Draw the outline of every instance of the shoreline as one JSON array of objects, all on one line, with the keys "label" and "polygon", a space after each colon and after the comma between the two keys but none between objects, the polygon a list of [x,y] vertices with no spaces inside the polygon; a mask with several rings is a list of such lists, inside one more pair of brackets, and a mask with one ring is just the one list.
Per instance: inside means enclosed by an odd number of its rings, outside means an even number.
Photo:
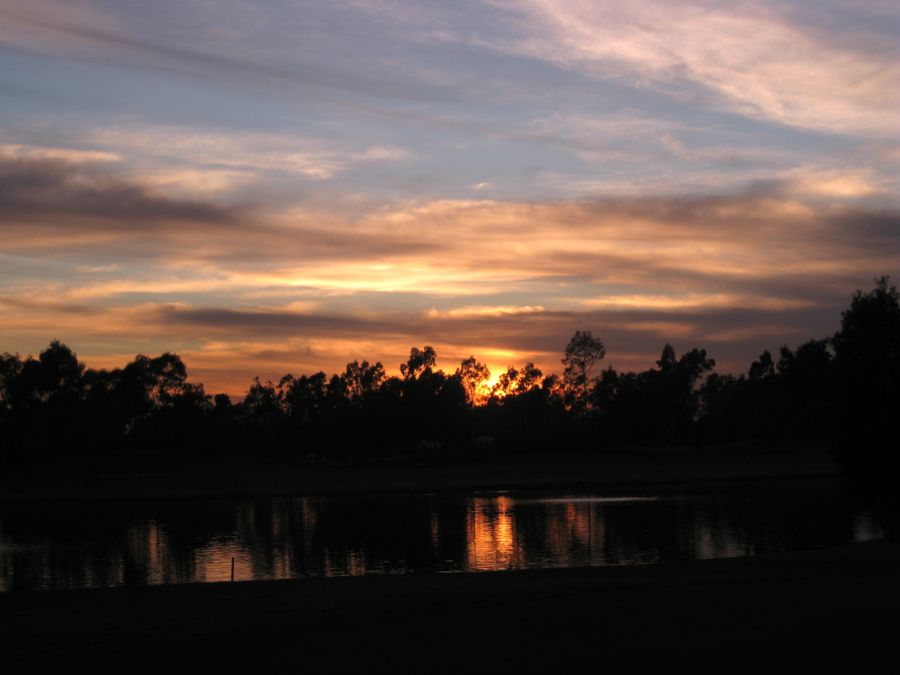
[{"label": "shoreline", "polygon": [[[95,470],[89,459],[71,456],[16,472],[0,478],[0,504],[61,501],[100,501],[170,499],[225,499],[286,496],[307,496],[548,489],[585,490],[619,490],[680,485],[732,485],[756,481],[841,478],[836,462],[826,452],[801,451],[755,452],[691,455],[679,454],[630,454],[534,453],[437,466],[335,466],[313,465],[270,458],[173,458],[169,455],[114,457],[110,465]],[[145,464],[152,459],[158,463],[152,470]]]},{"label": "shoreline", "polygon": [[[261,668],[315,668],[317,672],[402,672],[417,662],[416,671],[532,672],[574,667],[582,660],[620,672],[674,671],[711,672],[781,672],[813,663],[863,666],[897,654],[895,607],[900,599],[900,543],[881,541],[831,548],[737,558],[632,566],[496,572],[211,583],[63,591],[16,591],[0,594],[0,609],[8,622],[6,657],[10,663],[66,662],[73,668],[112,670],[126,665],[135,672],[150,672],[171,664],[207,667],[213,664],[257,672]],[[473,654],[487,654],[487,661],[470,662]]]},{"label": "shoreline", "polygon": [[[64,665],[68,671],[156,673],[165,668],[243,672],[312,670],[317,673],[478,672],[504,673],[565,672],[589,666],[609,672],[805,672],[812,668],[851,672],[874,671],[883,660],[900,658],[895,608],[900,604],[900,542],[870,541],[850,545],[740,557],[630,565],[474,572],[394,574],[56,590],[14,590],[0,593],[0,613],[4,618],[6,663],[31,667]],[[102,480],[116,482],[116,491],[80,484],[81,474],[65,464],[20,480],[18,493],[2,492],[0,503],[10,509],[53,508],[64,500],[81,499],[99,503],[145,499],[222,499],[293,495],[340,495],[430,491],[531,490],[707,490],[764,492],[793,485],[817,491],[843,479],[831,457],[824,452],[796,451],[691,455],[541,453],[434,467],[359,467],[313,466],[270,459],[220,458],[214,467],[197,460],[157,466],[151,474],[133,463],[109,467]]]}]

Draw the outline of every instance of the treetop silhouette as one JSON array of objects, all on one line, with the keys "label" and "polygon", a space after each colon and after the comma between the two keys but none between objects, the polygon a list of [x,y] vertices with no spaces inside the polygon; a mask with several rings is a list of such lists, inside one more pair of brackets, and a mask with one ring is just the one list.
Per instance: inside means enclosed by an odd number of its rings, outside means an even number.
[{"label": "treetop silhouette", "polygon": [[442,461],[471,454],[568,447],[599,451],[626,445],[696,445],[751,440],[767,443],[805,439],[837,444],[848,472],[892,477],[900,467],[895,415],[900,406],[900,292],[882,276],[870,292],[856,291],[835,336],[779,349],[777,361],[767,349],[739,376],[714,372],[715,361],[697,347],[678,355],[671,343],[664,346],[654,368],[639,372],[596,371],[606,352],[603,342],[589,331],[577,330],[564,348],[562,377],[546,375],[532,363],[508,367],[488,390],[489,369],[472,355],[450,375],[436,368],[437,354],[432,346],[412,347],[398,377],[388,376],[380,362],[351,361],[341,374],[284,375],[276,384],[254,377],[243,400],[235,403],[222,393],[211,398],[200,384],[190,383],[183,359],[169,352],[153,358],[142,354],[120,369],[89,370],[66,345],[55,339],[36,357],[0,354],[0,469],[85,447],[99,452],[134,448],[187,452],[285,453],[336,461],[387,461],[401,457],[417,457],[422,461]]},{"label": "treetop silhouette", "polygon": [[572,406],[583,413],[590,405],[590,393],[594,383],[592,372],[595,364],[605,357],[605,348],[601,340],[593,337],[590,331],[583,331],[577,330],[565,348],[565,354],[562,360],[564,366],[563,381]]}]

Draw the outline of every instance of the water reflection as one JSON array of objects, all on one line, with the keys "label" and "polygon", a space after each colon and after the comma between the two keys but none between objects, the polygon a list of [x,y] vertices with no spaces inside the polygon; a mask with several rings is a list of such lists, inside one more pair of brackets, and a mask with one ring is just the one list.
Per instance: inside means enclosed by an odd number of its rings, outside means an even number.
[{"label": "water reflection", "polygon": [[657,563],[672,560],[729,557],[882,538],[881,526],[852,496],[828,483],[797,491],[795,485],[763,493],[751,490],[715,495],[684,494],[624,495],[505,493],[282,498],[45,506],[3,506],[0,510],[0,590],[19,588],[66,588],[223,581],[230,580],[233,559],[236,580],[405,573],[428,571],[485,571],[528,568]]},{"label": "water reflection", "polygon": [[467,500],[466,517],[467,544],[465,561],[467,570],[482,571],[492,571],[522,567],[526,563],[523,548],[517,536],[513,510],[514,500],[505,494],[493,497],[478,497]]}]

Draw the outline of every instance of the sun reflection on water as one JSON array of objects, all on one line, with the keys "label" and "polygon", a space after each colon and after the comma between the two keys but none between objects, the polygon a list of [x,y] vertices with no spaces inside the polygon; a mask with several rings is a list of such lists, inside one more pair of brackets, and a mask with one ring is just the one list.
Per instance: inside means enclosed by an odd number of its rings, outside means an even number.
[{"label": "sun reflection on water", "polygon": [[844,511],[836,511],[834,497],[827,492],[802,495],[789,491],[782,495],[768,495],[764,502],[749,496],[600,496],[577,494],[494,493],[341,497],[291,497],[143,505],[130,512],[112,512],[88,507],[78,516],[79,528],[72,527],[72,516],[66,512],[28,516],[10,512],[0,517],[0,591],[21,588],[77,588],[195,582],[230,581],[234,559],[234,581],[420,572],[498,571],[512,569],[658,563],[673,560],[728,557],[862,541],[885,536],[876,517],[848,499]]},{"label": "sun reflection on water", "polygon": [[475,497],[470,499],[467,508],[467,568],[474,571],[492,571],[516,568],[524,566],[523,556],[517,541],[516,527],[513,515],[514,500],[505,494],[495,498]]}]

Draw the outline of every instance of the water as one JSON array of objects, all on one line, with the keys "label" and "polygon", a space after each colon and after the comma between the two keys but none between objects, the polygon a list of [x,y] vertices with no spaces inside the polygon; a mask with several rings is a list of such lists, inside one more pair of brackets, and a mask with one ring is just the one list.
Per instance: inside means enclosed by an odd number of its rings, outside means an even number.
[{"label": "water", "polygon": [[30,505],[0,504],[0,590],[74,588],[222,581],[230,580],[233,557],[236,580],[433,572],[491,571],[512,569],[664,563],[668,561],[745,556],[768,552],[814,548],[882,538],[881,526],[857,498],[832,482],[812,481],[766,487],[738,486],[712,494],[680,489],[649,493],[481,492],[466,494],[440,494],[147,501]]}]

